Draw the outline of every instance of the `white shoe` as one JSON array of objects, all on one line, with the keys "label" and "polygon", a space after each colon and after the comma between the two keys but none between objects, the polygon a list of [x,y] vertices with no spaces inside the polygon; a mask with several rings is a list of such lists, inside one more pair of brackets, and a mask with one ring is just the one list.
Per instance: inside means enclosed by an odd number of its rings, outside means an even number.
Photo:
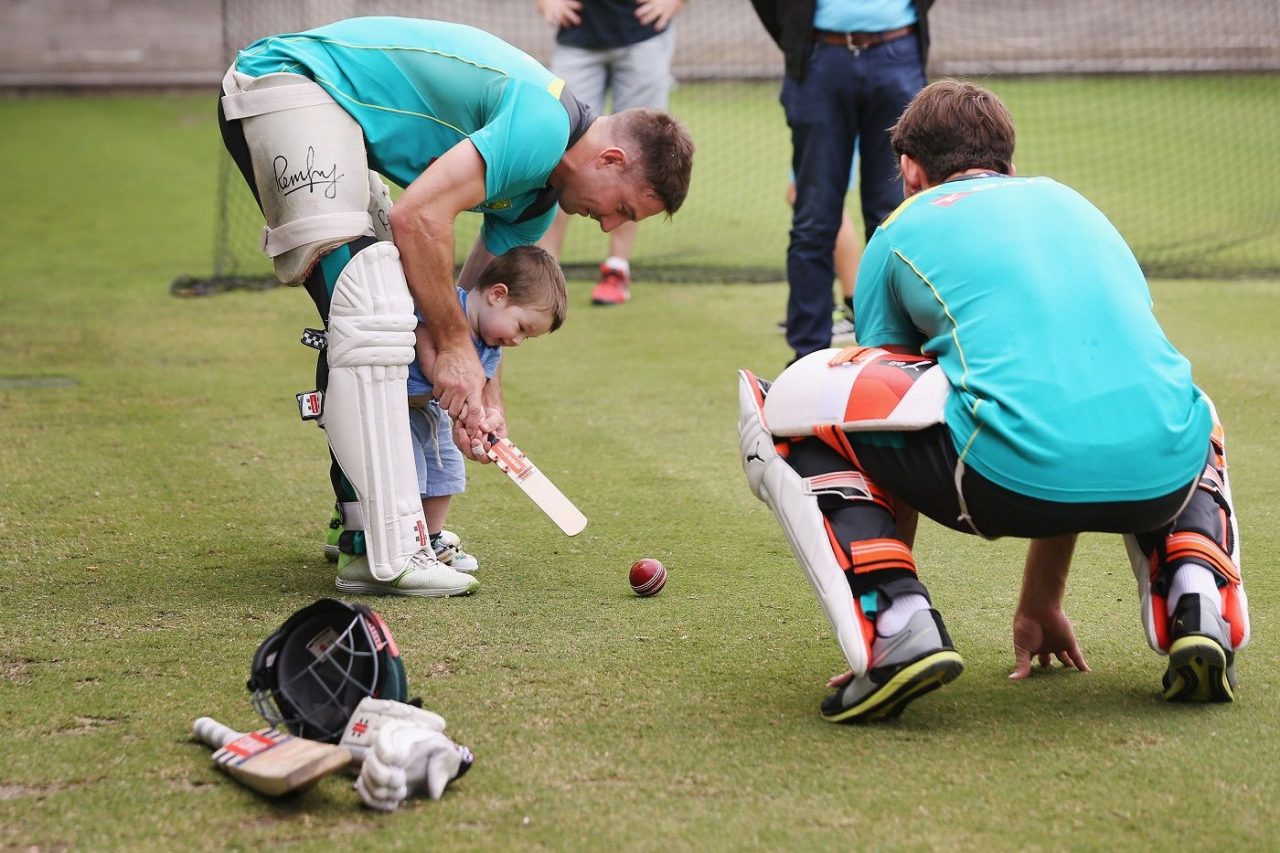
[{"label": "white shoe", "polygon": [[409,557],[401,573],[388,581],[378,581],[370,573],[367,555],[341,554],[335,586],[339,591],[360,594],[393,595],[428,597],[445,597],[471,594],[479,589],[479,581],[440,563],[430,551],[423,550]]},{"label": "white shoe", "polygon": [[466,552],[461,548],[459,536],[451,531],[442,529],[434,549],[436,558],[442,563],[457,571],[470,573],[478,570],[478,560],[472,555]]}]

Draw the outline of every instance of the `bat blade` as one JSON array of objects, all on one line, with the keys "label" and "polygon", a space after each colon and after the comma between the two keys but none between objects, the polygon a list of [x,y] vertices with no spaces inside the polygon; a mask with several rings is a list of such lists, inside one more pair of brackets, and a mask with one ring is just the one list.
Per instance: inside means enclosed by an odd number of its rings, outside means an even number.
[{"label": "bat blade", "polygon": [[201,717],[193,724],[193,732],[196,737],[215,749],[212,759],[218,767],[240,783],[264,795],[273,797],[304,789],[325,776],[347,765],[351,760],[351,755],[344,747],[312,741],[269,728],[243,734],[235,731],[208,717]]},{"label": "bat blade", "polygon": [[492,443],[487,450],[489,456],[533,501],[566,535],[573,536],[581,532],[587,524],[586,517],[528,458],[522,451],[506,437]]}]

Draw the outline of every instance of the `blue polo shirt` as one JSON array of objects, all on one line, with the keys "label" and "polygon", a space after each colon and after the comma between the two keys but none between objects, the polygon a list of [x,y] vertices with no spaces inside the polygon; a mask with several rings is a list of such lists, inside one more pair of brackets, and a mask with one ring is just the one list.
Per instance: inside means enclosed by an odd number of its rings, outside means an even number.
[{"label": "blue polo shirt", "polygon": [[[501,359],[502,351],[501,347],[489,346],[472,332],[472,340],[486,378],[490,379],[495,375]],[[427,379],[416,358],[408,365],[407,392],[410,397],[431,395],[434,385]],[[457,288],[457,292],[464,316],[466,312],[467,300],[470,294],[462,288]],[[419,320],[423,319],[419,313]]]},{"label": "blue polo shirt", "polygon": [[364,131],[370,166],[403,187],[409,185],[436,159],[464,139],[470,139],[486,163],[486,200],[474,210],[484,215],[482,234],[486,248],[496,256],[517,245],[537,242],[555,216],[555,205],[526,221],[521,221],[565,152],[570,130],[569,116],[559,99],[564,84],[527,54],[486,32],[464,25],[410,18],[370,17],[346,20],[305,32],[265,37],[239,52],[236,69],[253,77],[282,71],[304,75],[318,83],[351,115]]},{"label": "blue polo shirt", "polygon": [[1207,401],[1193,383],[1190,364],[1169,342],[1153,314],[1147,283],[1129,247],[1104,215],[1077,192],[1050,179],[990,176],[948,182],[910,197],[880,226],[866,248],[856,285],[855,310],[859,343],[870,346],[892,344],[915,346],[938,360],[953,389],[944,415],[962,462],[998,485],[1029,497],[1061,502],[1135,501],[1163,496],[1192,481],[1203,468],[1212,423]]}]

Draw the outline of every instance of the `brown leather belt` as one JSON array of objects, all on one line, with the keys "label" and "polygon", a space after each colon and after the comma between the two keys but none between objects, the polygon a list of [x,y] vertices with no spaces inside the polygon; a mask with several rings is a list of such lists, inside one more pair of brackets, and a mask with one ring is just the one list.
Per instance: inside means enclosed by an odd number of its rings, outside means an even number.
[{"label": "brown leather belt", "polygon": [[821,43],[842,45],[851,50],[857,51],[873,47],[911,35],[917,31],[916,25],[910,25],[880,32],[835,32],[815,29],[813,33],[814,40]]}]

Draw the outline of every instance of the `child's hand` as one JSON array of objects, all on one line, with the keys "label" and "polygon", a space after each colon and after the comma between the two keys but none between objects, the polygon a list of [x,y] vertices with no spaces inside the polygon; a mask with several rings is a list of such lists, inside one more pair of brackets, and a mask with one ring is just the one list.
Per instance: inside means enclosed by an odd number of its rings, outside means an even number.
[{"label": "child's hand", "polygon": [[455,444],[466,458],[485,465],[492,461],[487,454],[488,443],[487,434],[482,431],[477,437],[469,436],[465,429],[460,426],[459,422],[454,420],[452,433]]}]

